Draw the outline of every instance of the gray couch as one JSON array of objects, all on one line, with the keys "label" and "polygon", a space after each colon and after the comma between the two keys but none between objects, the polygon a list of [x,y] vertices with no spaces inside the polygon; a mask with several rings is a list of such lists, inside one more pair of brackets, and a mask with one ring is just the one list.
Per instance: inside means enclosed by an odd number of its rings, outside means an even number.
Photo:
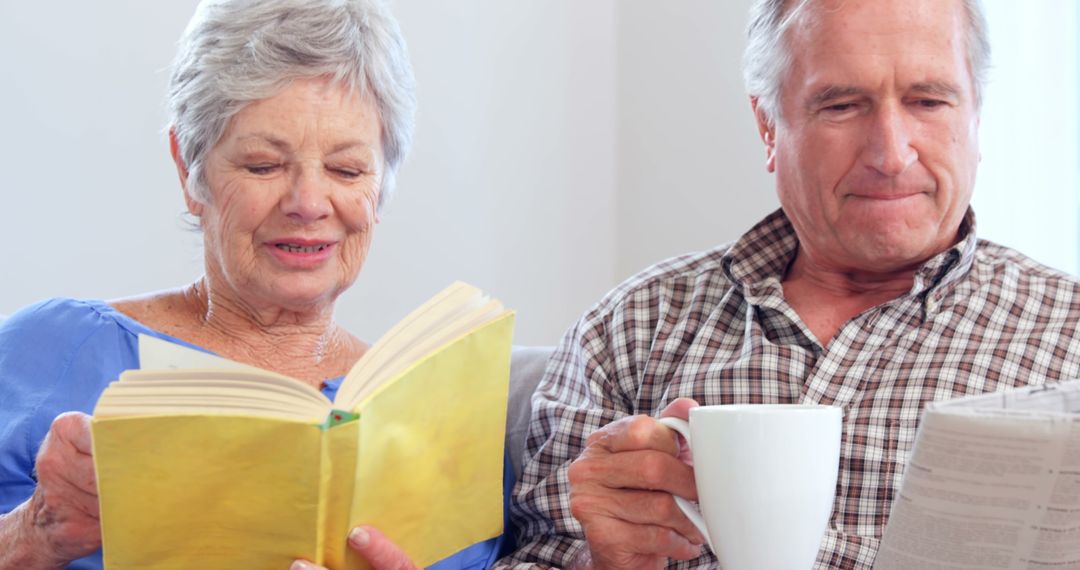
[{"label": "gray couch", "polygon": [[511,358],[510,382],[506,426],[506,447],[516,480],[521,475],[523,453],[529,424],[532,394],[544,374],[548,360],[554,350],[553,346],[513,347]]}]

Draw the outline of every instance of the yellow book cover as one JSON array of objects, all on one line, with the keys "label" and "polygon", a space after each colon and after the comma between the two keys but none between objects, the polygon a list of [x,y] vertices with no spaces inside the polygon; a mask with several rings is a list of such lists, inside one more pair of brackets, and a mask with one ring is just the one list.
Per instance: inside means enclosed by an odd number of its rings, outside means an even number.
[{"label": "yellow book cover", "polygon": [[140,337],[140,370],[127,370],[103,392],[94,411],[92,431],[106,568],[288,568],[293,559],[304,558],[334,569],[365,567],[346,545],[347,531],[358,524],[373,524],[404,549],[419,565],[428,565],[503,531],[503,447],[513,313],[469,285],[457,282],[414,311],[376,342],[345,377],[333,403],[308,384],[147,336]]}]

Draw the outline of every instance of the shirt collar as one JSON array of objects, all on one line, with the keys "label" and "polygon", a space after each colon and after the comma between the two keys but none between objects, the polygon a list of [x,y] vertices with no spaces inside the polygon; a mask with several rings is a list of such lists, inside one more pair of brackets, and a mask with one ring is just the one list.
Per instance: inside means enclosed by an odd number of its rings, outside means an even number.
[{"label": "shirt collar", "polygon": [[[782,209],[778,209],[753,227],[731,246],[721,259],[721,266],[728,279],[753,303],[752,297],[758,297],[774,293],[782,295],[781,282],[798,249],[798,240],[793,227]],[[958,234],[960,238],[952,247],[928,259],[917,271],[910,295],[917,295],[951,284],[968,272],[974,260],[977,242],[974,211],[969,206],[961,223]]]}]

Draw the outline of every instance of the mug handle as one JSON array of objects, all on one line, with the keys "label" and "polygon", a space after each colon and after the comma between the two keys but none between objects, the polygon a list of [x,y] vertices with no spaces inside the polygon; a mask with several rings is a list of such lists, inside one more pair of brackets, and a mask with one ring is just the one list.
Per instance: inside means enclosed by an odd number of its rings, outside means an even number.
[{"label": "mug handle", "polygon": [[[673,495],[674,500],[679,508],[702,534],[706,539],[714,553],[716,552],[706,526],[705,521],[698,507],[693,503],[679,496]],[[666,417],[662,418],[658,418],[658,422],[680,433],[685,439],[692,451],[692,441],[690,433],[689,424],[686,420],[672,417]]]}]

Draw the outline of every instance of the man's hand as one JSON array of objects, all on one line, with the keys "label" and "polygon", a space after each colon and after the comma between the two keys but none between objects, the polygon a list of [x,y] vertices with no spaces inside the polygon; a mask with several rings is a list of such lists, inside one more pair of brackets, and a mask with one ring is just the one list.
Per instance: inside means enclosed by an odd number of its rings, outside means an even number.
[{"label": "man's hand", "polygon": [[[362,526],[354,529],[350,532],[348,539],[349,546],[367,560],[375,570],[418,570],[418,568],[404,552],[379,531],[369,526]],[[325,568],[303,560],[297,560],[291,565],[290,570],[326,570]]]},{"label": "man's hand", "polygon": [[[692,466],[683,461],[677,434],[648,416],[632,416],[609,424],[591,435],[581,456],[570,465],[569,472],[571,513],[582,525],[591,553],[591,566],[598,568],[662,568],[668,558],[689,560],[700,556],[705,539],[674,503],[673,494],[692,500],[697,498]],[[695,401],[683,398],[672,402],[660,415],[688,419],[689,409],[698,406]]]},{"label": "man's hand", "polygon": [[97,489],[92,457],[89,415],[70,411],[55,418],[37,456],[36,465],[38,484],[30,499],[17,507],[0,521],[0,534],[7,545],[0,557],[0,566],[27,568],[61,568],[71,561],[91,554],[101,546]]}]

